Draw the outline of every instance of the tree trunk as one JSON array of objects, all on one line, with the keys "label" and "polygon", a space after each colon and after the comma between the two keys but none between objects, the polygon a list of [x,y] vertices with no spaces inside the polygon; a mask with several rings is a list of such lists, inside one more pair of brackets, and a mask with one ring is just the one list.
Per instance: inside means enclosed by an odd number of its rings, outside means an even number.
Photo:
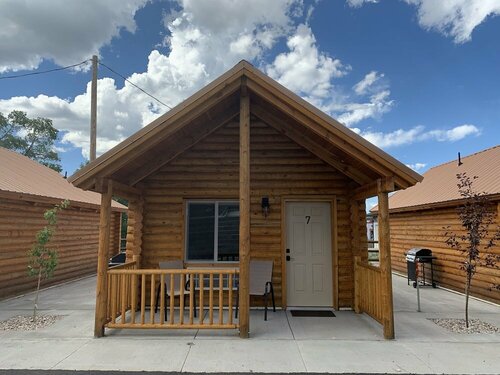
[{"label": "tree trunk", "polygon": [[38,308],[37,304],[38,304],[39,291],[41,283],[42,270],[41,269],[39,270],[37,286],[35,297],[33,315],[33,321],[35,321],[36,317],[37,308]]},{"label": "tree trunk", "polygon": [[465,291],[465,299],[466,297],[465,306],[465,315],[466,327],[468,330],[469,326],[469,316],[468,311],[469,299],[469,295],[471,283],[472,276],[469,274],[467,274],[467,279]]}]

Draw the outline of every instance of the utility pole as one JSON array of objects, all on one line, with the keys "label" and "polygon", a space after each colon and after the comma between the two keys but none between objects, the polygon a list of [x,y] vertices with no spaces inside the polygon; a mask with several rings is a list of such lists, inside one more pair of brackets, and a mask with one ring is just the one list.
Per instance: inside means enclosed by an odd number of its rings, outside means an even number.
[{"label": "utility pole", "polygon": [[91,96],[91,105],[90,128],[90,153],[89,157],[91,162],[96,159],[96,128],[97,106],[97,80],[98,58],[95,54],[92,57],[92,73]]}]

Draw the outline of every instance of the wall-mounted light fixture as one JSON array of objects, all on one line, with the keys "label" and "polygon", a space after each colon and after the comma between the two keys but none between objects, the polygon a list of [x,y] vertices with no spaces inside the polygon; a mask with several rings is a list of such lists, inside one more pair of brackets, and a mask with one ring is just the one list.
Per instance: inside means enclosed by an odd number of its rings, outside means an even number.
[{"label": "wall-mounted light fixture", "polygon": [[263,216],[267,218],[268,214],[269,216],[270,209],[270,205],[269,198],[267,197],[262,197],[261,204]]}]

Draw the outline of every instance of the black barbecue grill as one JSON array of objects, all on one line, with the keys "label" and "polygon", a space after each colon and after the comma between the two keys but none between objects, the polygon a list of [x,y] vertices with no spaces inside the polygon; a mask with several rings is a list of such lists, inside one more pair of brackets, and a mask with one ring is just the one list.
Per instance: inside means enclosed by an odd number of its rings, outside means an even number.
[{"label": "black barbecue grill", "polygon": [[[436,287],[433,276],[433,260],[437,258],[432,255],[432,250],[424,248],[413,248],[408,251],[406,255],[407,266],[408,286],[412,280],[413,282],[413,287],[416,287],[420,275],[423,283],[419,285]],[[425,272],[425,268],[426,264],[429,265],[430,263],[431,273],[431,284],[426,284]],[[421,266],[421,271],[419,271],[419,263]]]}]

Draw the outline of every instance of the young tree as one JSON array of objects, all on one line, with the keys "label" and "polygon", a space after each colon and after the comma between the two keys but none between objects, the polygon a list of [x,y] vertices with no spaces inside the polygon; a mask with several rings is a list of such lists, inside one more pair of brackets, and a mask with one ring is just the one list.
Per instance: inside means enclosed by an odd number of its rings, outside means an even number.
[{"label": "young tree", "polygon": [[50,278],[58,265],[57,252],[55,249],[48,248],[47,246],[55,232],[57,221],[57,215],[59,211],[68,207],[70,202],[66,200],[55,206],[55,207],[44,212],[44,217],[48,224],[36,234],[36,241],[28,253],[29,258],[28,273],[30,276],[37,277],[37,287],[35,297],[33,315],[33,322],[36,318],[36,314],[38,306],[38,297],[42,278]]},{"label": "young tree", "polygon": [[[458,214],[461,224],[465,229],[465,234],[460,235],[455,233],[450,230],[450,226],[445,227],[446,244],[452,248],[461,251],[465,256],[464,263],[459,267],[465,271],[466,280],[465,283],[465,315],[466,327],[469,328],[469,317],[468,310],[470,289],[472,280],[476,272],[477,266],[498,268],[497,264],[500,260],[500,255],[487,251],[494,246],[496,241],[500,240],[500,227],[497,226],[491,234],[490,230],[495,218],[495,214],[491,207],[488,197],[485,193],[478,193],[474,188],[473,183],[478,177],[470,177],[465,173],[457,173],[459,195],[465,200],[464,205],[460,206],[458,210]],[[493,285],[492,288],[499,288],[499,285]]]},{"label": "young tree", "polygon": [[62,168],[60,164],[60,159],[57,153],[54,149],[54,142],[57,140],[58,130],[53,127],[52,120],[40,117],[31,119],[27,117],[27,113],[20,111],[13,111],[6,117],[0,113],[0,146],[15,151],[61,173]]}]

